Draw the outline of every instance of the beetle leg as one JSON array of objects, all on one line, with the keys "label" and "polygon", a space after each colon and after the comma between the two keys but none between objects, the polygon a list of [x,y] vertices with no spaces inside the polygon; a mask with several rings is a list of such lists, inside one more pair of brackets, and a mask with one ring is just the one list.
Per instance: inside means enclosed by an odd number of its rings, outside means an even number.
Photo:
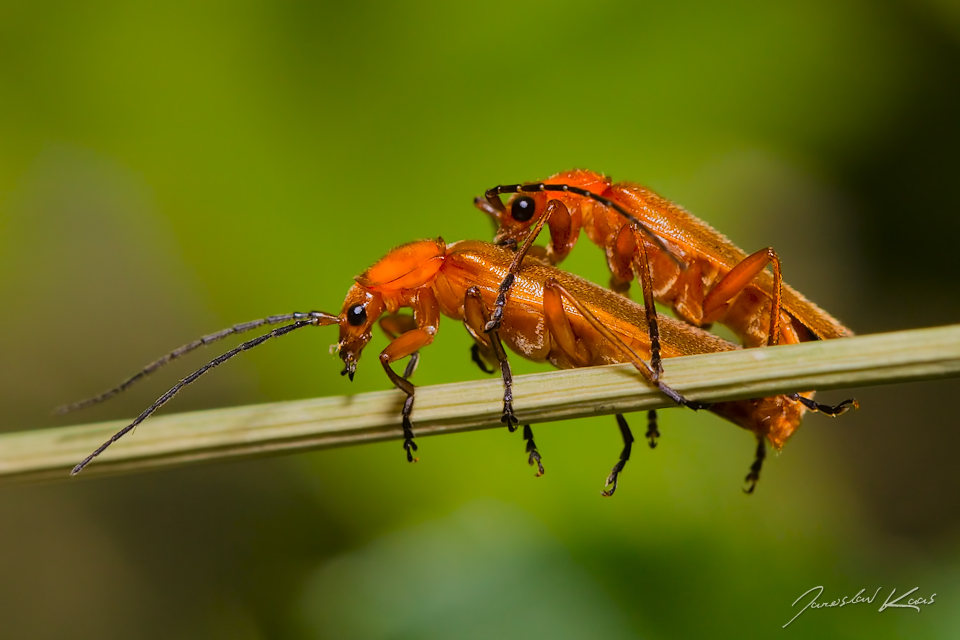
[{"label": "beetle leg", "polygon": [[548,224],[550,231],[550,240],[545,248],[545,252],[550,264],[556,264],[563,260],[570,253],[577,241],[582,224],[582,212],[580,204],[569,206],[561,200],[549,200],[547,206],[547,213],[550,217]]},{"label": "beetle leg", "polygon": [[507,294],[512,286],[516,276],[519,272],[524,258],[542,229],[544,225],[559,207],[566,207],[557,200],[550,200],[543,214],[537,221],[517,250],[509,267],[508,272],[499,286],[498,294],[491,317],[484,327],[484,331],[489,332],[499,329],[502,319]]},{"label": "beetle leg", "polygon": [[495,373],[493,369],[489,368],[486,362],[488,354],[482,351],[479,343],[474,342],[471,346],[471,360],[485,373],[490,374]]},{"label": "beetle leg", "polygon": [[551,286],[552,280],[548,280],[544,287],[543,304],[545,323],[550,334],[574,365],[580,367],[590,366],[592,358],[585,344],[575,334],[563,305],[562,295],[559,290]]},{"label": "beetle leg", "polygon": [[649,410],[647,415],[648,417],[648,424],[647,431],[645,435],[648,441],[648,444],[651,449],[656,448],[660,434],[658,429],[657,410]]},{"label": "beetle leg", "polygon": [[859,409],[859,404],[857,400],[853,399],[848,399],[836,405],[827,405],[821,404],[798,394],[792,394],[791,398],[800,402],[810,411],[819,412],[831,417],[835,417],[841,415],[851,408],[855,409]]},{"label": "beetle leg", "polygon": [[703,301],[703,312],[704,322],[710,322],[715,319],[711,315],[720,310],[723,305],[745,288],[768,264],[772,265],[774,276],[768,345],[778,344],[780,339],[780,327],[782,278],[780,260],[773,248],[768,247],[748,256],[727,273],[713,288]]},{"label": "beetle leg", "polygon": [[545,473],[541,458],[533,438],[532,430],[530,425],[524,425],[524,438],[526,442],[526,451],[528,454],[528,464],[532,466],[536,465],[538,469],[535,475],[539,477]]},{"label": "beetle leg", "polygon": [[630,458],[634,438],[627,422],[622,414],[616,414],[616,418],[624,443],[624,447],[617,462],[606,480],[606,486],[610,488],[600,492],[605,497],[611,497],[615,492],[618,485],[618,478],[626,463]]},{"label": "beetle leg", "polygon": [[[617,348],[648,382],[654,386],[678,404],[696,410],[708,406],[701,403],[688,400],[672,388],[658,380],[651,369],[630,346],[600,322],[594,314],[582,303],[553,278],[548,278],[544,284],[544,311],[549,327],[569,325],[562,303],[558,305],[549,302],[552,296],[561,297],[568,301],[599,334]],[[564,339],[562,333],[553,335],[560,340]],[[561,345],[567,350],[566,346],[561,341]]]},{"label": "beetle leg", "polygon": [[491,374],[495,371],[488,365],[497,361],[493,348],[487,335],[482,329],[488,317],[485,313],[486,309],[481,300],[467,302],[470,297],[466,295],[464,305],[464,326],[475,342],[471,345],[471,357],[474,363],[485,373]]},{"label": "beetle leg", "polygon": [[466,292],[464,302],[464,323],[468,331],[473,337],[479,353],[492,354],[499,364],[504,385],[503,410],[501,420],[512,433],[519,422],[514,413],[513,406],[513,388],[512,373],[508,359],[497,331],[486,333],[479,331],[489,320],[489,314],[483,301],[478,287],[472,286]]},{"label": "beetle leg", "polygon": [[646,318],[650,340],[651,360],[650,366],[652,370],[654,381],[658,380],[663,371],[661,359],[661,350],[657,317],[650,267],[644,241],[639,235],[639,231],[634,230],[637,252],[634,267],[641,285]]},{"label": "beetle leg", "polygon": [[763,436],[757,436],[757,440],[758,444],[755,455],[755,459],[745,480],[747,486],[743,489],[746,494],[752,494],[760,477],[760,473],[766,454],[766,448]]},{"label": "beetle leg", "polygon": [[[465,324],[469,333],[475,338],[475,353],[492,353],[499,363],[504,386],[503,413],[501,419],[506,425],[512,433],[519,422],[514,413],[513,406],[512,372],[498,332],[494,331],[487,333],[478,331],[476,327],[483,327],[489,321],[489,314],[483,301],[479,288],[474,286],[466,291],[464,306]],[[528,465],[537,467],[536,478],[545,474],[541,456],[536,447],[530,425],[524,425],[524,438],[528,455]]]},{"label": "beetle leg", "polygon": [[[378,324],[391,341],[395,340],[401,335],[417,328],[416,322],[412,315],[395,312],[383,316],[379,319]],[[415,372],[419,362],[419,351],[412,353],[406,366],[402,377],[408,380]]]},{"label": "beetle leg", "polygon": [[383,315],[379,320],[378,324],[391,340],[394,340],[404,333],[418,328],[415,320],[413,316],[406,313],[395,312]]},{"label": "beetle leg", "polygon": [[408,380],[415,372],[418,366],[420,356],[419,351],[415,351],[415,352],[411,354],[403,373],[402,376],[403,379]]},{"label": "beetle leg", "polygon": [[[705,327],[703,306],[705,297],[703,279],[703,268],[700,261],[692,260],[678,276],[680,286],[672,302],[672,306],[678,318],[689,324],[701,328]],[[725,305],[716,313],[720,313],[725,309]]]},{"label": "beetle leg", "polygon": [[391,367],[390,363],[412,355],[420,349],[432,342],[436,331],[436,327],[428,327],[424,329],[414,329],[403,334],[389,344],[380,354],[380,361],[386,373],[393,384],[407,395],[402,412],[402,424],[404,439],[403,446],[407,453],[408,462],[416,462],[412,452],[419,449],[413,440],[414,436],[410,419],[414,400],[415,386],[404,377],[396,374]]}]

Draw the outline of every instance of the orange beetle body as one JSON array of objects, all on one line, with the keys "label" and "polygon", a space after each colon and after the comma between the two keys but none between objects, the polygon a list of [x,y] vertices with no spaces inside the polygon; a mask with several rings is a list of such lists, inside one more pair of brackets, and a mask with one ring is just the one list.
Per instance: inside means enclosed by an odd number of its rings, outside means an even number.
[{"label": "orange beetle body", "polygon": [[[293,322],[247,342],[215,359],[177,384],[132,422],[74,468],[74,474],[173,397],[184,386],[243,351],[302,327],[339,325],[337,349],[351,380],[377,320],[392,339],[378,357],[393,385],[408,395],[401,414],[405,448],[409,462],[417,449],[410,419],[416,390],[409,380],[420,350],[430,344],[438,332],[441,314],[463,322],[475,341],[474,360],[499,363],[505,386],[503,420],[512,430],[517,422],[512,405],[512,374],[500,339],[523,357],[565,368],[629,362],[651,383],[680,405],[698,407],[660,381],[644,360],[651,356],[651,340],[643,326],[645,308],[615,293],[533,259],[524,260],[516,276],[510,305],[505,309],[501,330],[488,333],[484,331],[501,282],[510,270],[515,255],[503,248],[486,242],[466,241],[446,245],[442,239],[423,240],[399,246],[355,279],[338,315],[317,311],[279,315],[231,327],[183,346],[101,396],[67,407],[73,409],[107,399],[174,358],[210,342],[268,324]],[[748,481],[756,482],[763,456],[763,439],[779,450],[796,429],[807,408],[839,415],[844,407],[823,407],[800,395],[715,403],[708,409],[757,435],[761,443]],[[739,347],[700,329],[666,317],[661,324],[662,353],[669,357],[733,350]],[[629,458],[633,437],[622,415],[617,417],[626,446],[608,479],[605,495],[613,495],[621,469]],[[544,471],[528,424],[523,428],[530,463]],[[391,363],[411,356],[411,364],[401,376],[392,370]],[[647,432],[653,446],[657,434],[654,411]],[[412,309],[412,316],[400,313],[401,309]]]},{"label": "orange beetle body", "polygon": [[[825,311],[779,280],[779,260],[771,248],[749,256],[711,226],[649,189],[629,182],[613,183],[608,177],[587,170],[574,170],[553,175],[537,185],[565,185],[588,192],[619,206],[641,222],[646,232],[662,241],[661,245],[642,235],[655,300],[668,306],[684,321],[700,328],[716,321],[729,327],[747,347],[846,337],[854,333]],[[499,227],[496,243],[522,242],[549,208],[551,237],[546,255],[552,264],[560,263],[573,249],[581,231],[605,251],[613,289],[624,293],[634,277],[638,252],[636,231],[628,220],[612,206],[573,192],[532,190],[530,184],[490,189],[486,199],[477,198],[476,205],[494,217]],[[514,215],[514,203],[521,198],[530,198],[534,204],[533,211],[521,210],[523,220]],[[779,319],[770,317],[775,298],[782,290]],[[505,205],[498,206],[500,193],[515,193]],[[763,268],[773,261],[774,276]],[[778,330],[770,331],[777,319]]]},{"label": "orange beetle body", "polygon": [[[489,309],[495,302],[498,286],[506,274],[513,255],[506,249],[481,241],[461,241],[444,246],[440,240],[423,240],[398,247],[361,275],[346,299],[341,317],[356,305],[368,305],[365,324],[356,327],[341,321],[340,355],[354,366],[368,340],[379,309],[411,308],[423,340],[417,340],[418,348],[430,343],[437,332],[440,314],[459,321],[465,321],[465,291],[476,286]],[[561,310],[546,311],[544,301],[544,283],[552,278],[587,306],[602,324],[610,329],[642,359],[650,358],[650,339],[644,328],[644,307],[609,290],[535,260],[526,259],[514,283],[498,334],[513,351],[532,361],[546,361],[560,369],[629,362],[622,351],[601,336],[574,306],[566,302]],[[802,402],[785,395],[769,398],[716,403],[709,410],[762,437],[779,451],[796,429],[806,409]],[[739,347],[708,332],[664,316],[660,321],[663,354],[665,358],[733,350]],[[557,313],[565,314],[582,346],[580,353],[565,346],[550,329],[551,317]],[[430,256],[430,269],[424,269],[419,262],[408,262],[409,255]],[[391,353],[391,362],[410,354]],[[483,328],[474,324],[471,333],[482,334]],[[404,282],[403,288],[394,288],[394,282]]]}]

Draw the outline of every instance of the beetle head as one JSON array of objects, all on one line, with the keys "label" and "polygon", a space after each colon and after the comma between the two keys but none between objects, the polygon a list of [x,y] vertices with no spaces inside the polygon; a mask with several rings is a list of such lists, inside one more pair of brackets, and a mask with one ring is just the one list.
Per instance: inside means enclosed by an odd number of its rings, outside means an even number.
[{"label": "beetle head", "polygon": [[529,230],[545,212],[549,194],[533,192],[529,193],[523,192],[509,195],[505,203],[500,200],[500,196],[492,195],[485,198],[476,198],[475,205],[492,217],[496,228],[494,243],[500,245],[514,245],[525,239]]},{"label": "beetle head", "polygon": [[373,325],[384,311],[385,306],[380,294],[372,291],[360,284],[355,284],[349,291],[345,299],[339,318],[340,335],[337,350],[346,366],[340,375],[348,375],[352,381],[356,370],[356,366],[362,351],[371,338]]}]

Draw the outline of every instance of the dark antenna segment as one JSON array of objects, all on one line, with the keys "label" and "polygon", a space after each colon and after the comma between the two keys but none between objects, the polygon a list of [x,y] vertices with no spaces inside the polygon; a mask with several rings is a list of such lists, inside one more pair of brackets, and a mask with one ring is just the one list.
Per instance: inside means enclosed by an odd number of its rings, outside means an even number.
[{"label": "dark antenna segment", "polygon": [[131,386],[163,366],[176,359],[201,347],[220,340],[229,336],[246,332],[265,325],[272,325],[292,321],[299,321],[325,317],[329,315],[321,312],[314,311],[310,312],[296,312],[270,316],[265,318],[237,324],[217,332],[206,335],[176,349],[147,365],[139,372],[114,387],[94,397],[71,404],[59,407],[55,410],[55,414],[63,414],[94,405],[103,402],[124,391]]},{"label": "dark antenna segment", "polygon": [[[161,396],[131,423],[112,436],[96,450],[73,468],[70,475],[75,475],[82,471],[93,459],[102,453],[111,445],[142,422],[169,401],[184,387],[195,381],[208,371],[232,358],[242,352],[258,346],[269,339],[279,337],[306,326],[321,326],[338,323],[338,316],[315,311],[306,313],[289,314],[282,316],[277,316],[238,325],[212,335],[219,339],[228,335],[274,322],[282,322],[281,317],[288,320],[296,316],[302,318],[292,324],[277,328],[268,333],[243,343],[213,360],[183,379]],[[122,386],[93,400],[104,399],[122,390]],[[192,350],[203,344],[204,337],[187,346]],[[140,372],[132,381],[147,374]],[[157,361],[162,364],[173,358]],[[82,406],[85,403],[76,403]]]}]

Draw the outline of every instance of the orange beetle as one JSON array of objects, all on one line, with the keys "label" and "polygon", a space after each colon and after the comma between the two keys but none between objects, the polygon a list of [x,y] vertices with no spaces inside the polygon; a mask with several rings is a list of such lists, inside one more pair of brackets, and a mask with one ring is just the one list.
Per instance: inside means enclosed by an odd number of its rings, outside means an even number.
[{"label": "orange beetle", "polygon": [[[447,245],[441,240],[422,240],[397,247],[357,278],[337,315],[318,312],[287,314],[238,325],[188,344],[154,363],[113,390],[65,409],[73,409],[106,399],[170,360],[211,341],[267,324],[293,321],[218,357],[174,386],[136,419],[74,468],[76,474],[99,454],[205,372],[245,350],[302,327],[338,324],[340,335],[336,347],[345,365],[343,373],[353,378],[361,354],[371,338],[373,325],[378,319],[392,340],[378,358],[393,384],[407,395],[401,418],[407,460],[412,461],[417,447],[410,418],[416,390],[407,378],[414,372],[411,366],[399,376],[390,364],[409,356],[415,362],[421,349],[430,344],[438,332],[441,314],[463,322],[474,339],[474,360],[499,364],[505,387],[502,420],[512,431],[519,422],[514,414],[511,371],[501,340],[523,357],[567,368],[630,362],[647,380],[680,405],[701,408],[658,380],[644,360],[650,356],[650,339],[643,325],[644,309],[632,301],[578,277],[530,259],[523,263],[515,277],[511,305],[504,309],[500,330],[484,332],[492,305],[514,257],[508,250],[488,243],[467,240]],[[802,394],[712,404],[708,409],[757,435],[760,445],[748,482],[756,483],[763,457],[765,439],[778,450],[790,438],[807,409],[839,416],[851,401],[832,407],[817,404]],[[740,348],[714,335],[666,317],[660,322],[664,357],[718,352]],[[608,479],[604,495],[613,495],[621,472],[630,455],[633,438],[622,416],[617,416],[625,446]],[[524,426],[529,462],[544,472],[529,425]],[[647,437],[657,436],[653,411]],[[401,314],[400,309],[412,309],[412,316]]]},{"label": "orange beetle", "polygon": [[[589,239],[605,251],[611,275],[611,288],[625,294],[635,274],[641,280],[651,333],[656,336],[653,299],[672,308],[678,318],[699,328],[718,322],[727,326],[749,347],[853,336],[852,331],[782,281],[780,261],[775,251],[769,247],[748,255],[716,230],[678,206],[645,187],[628,182],[614,183],[607,177],[584,169],[555,174],[542,182],[497,186],[474,200],[476,205],[492,217],[498,226],[495,243],[519,245],[518,255],[524,255],[544,226],[549,226],[551,238],[546,248],[546,257],[552,265],[560,262],[573,250],[582,229]],[[497,325],[510,285],[505,277],[490,329]],[[499,197],[504,194],[512,194],[505,205]],[[764,269],[771,264],[772,275]]]}]

